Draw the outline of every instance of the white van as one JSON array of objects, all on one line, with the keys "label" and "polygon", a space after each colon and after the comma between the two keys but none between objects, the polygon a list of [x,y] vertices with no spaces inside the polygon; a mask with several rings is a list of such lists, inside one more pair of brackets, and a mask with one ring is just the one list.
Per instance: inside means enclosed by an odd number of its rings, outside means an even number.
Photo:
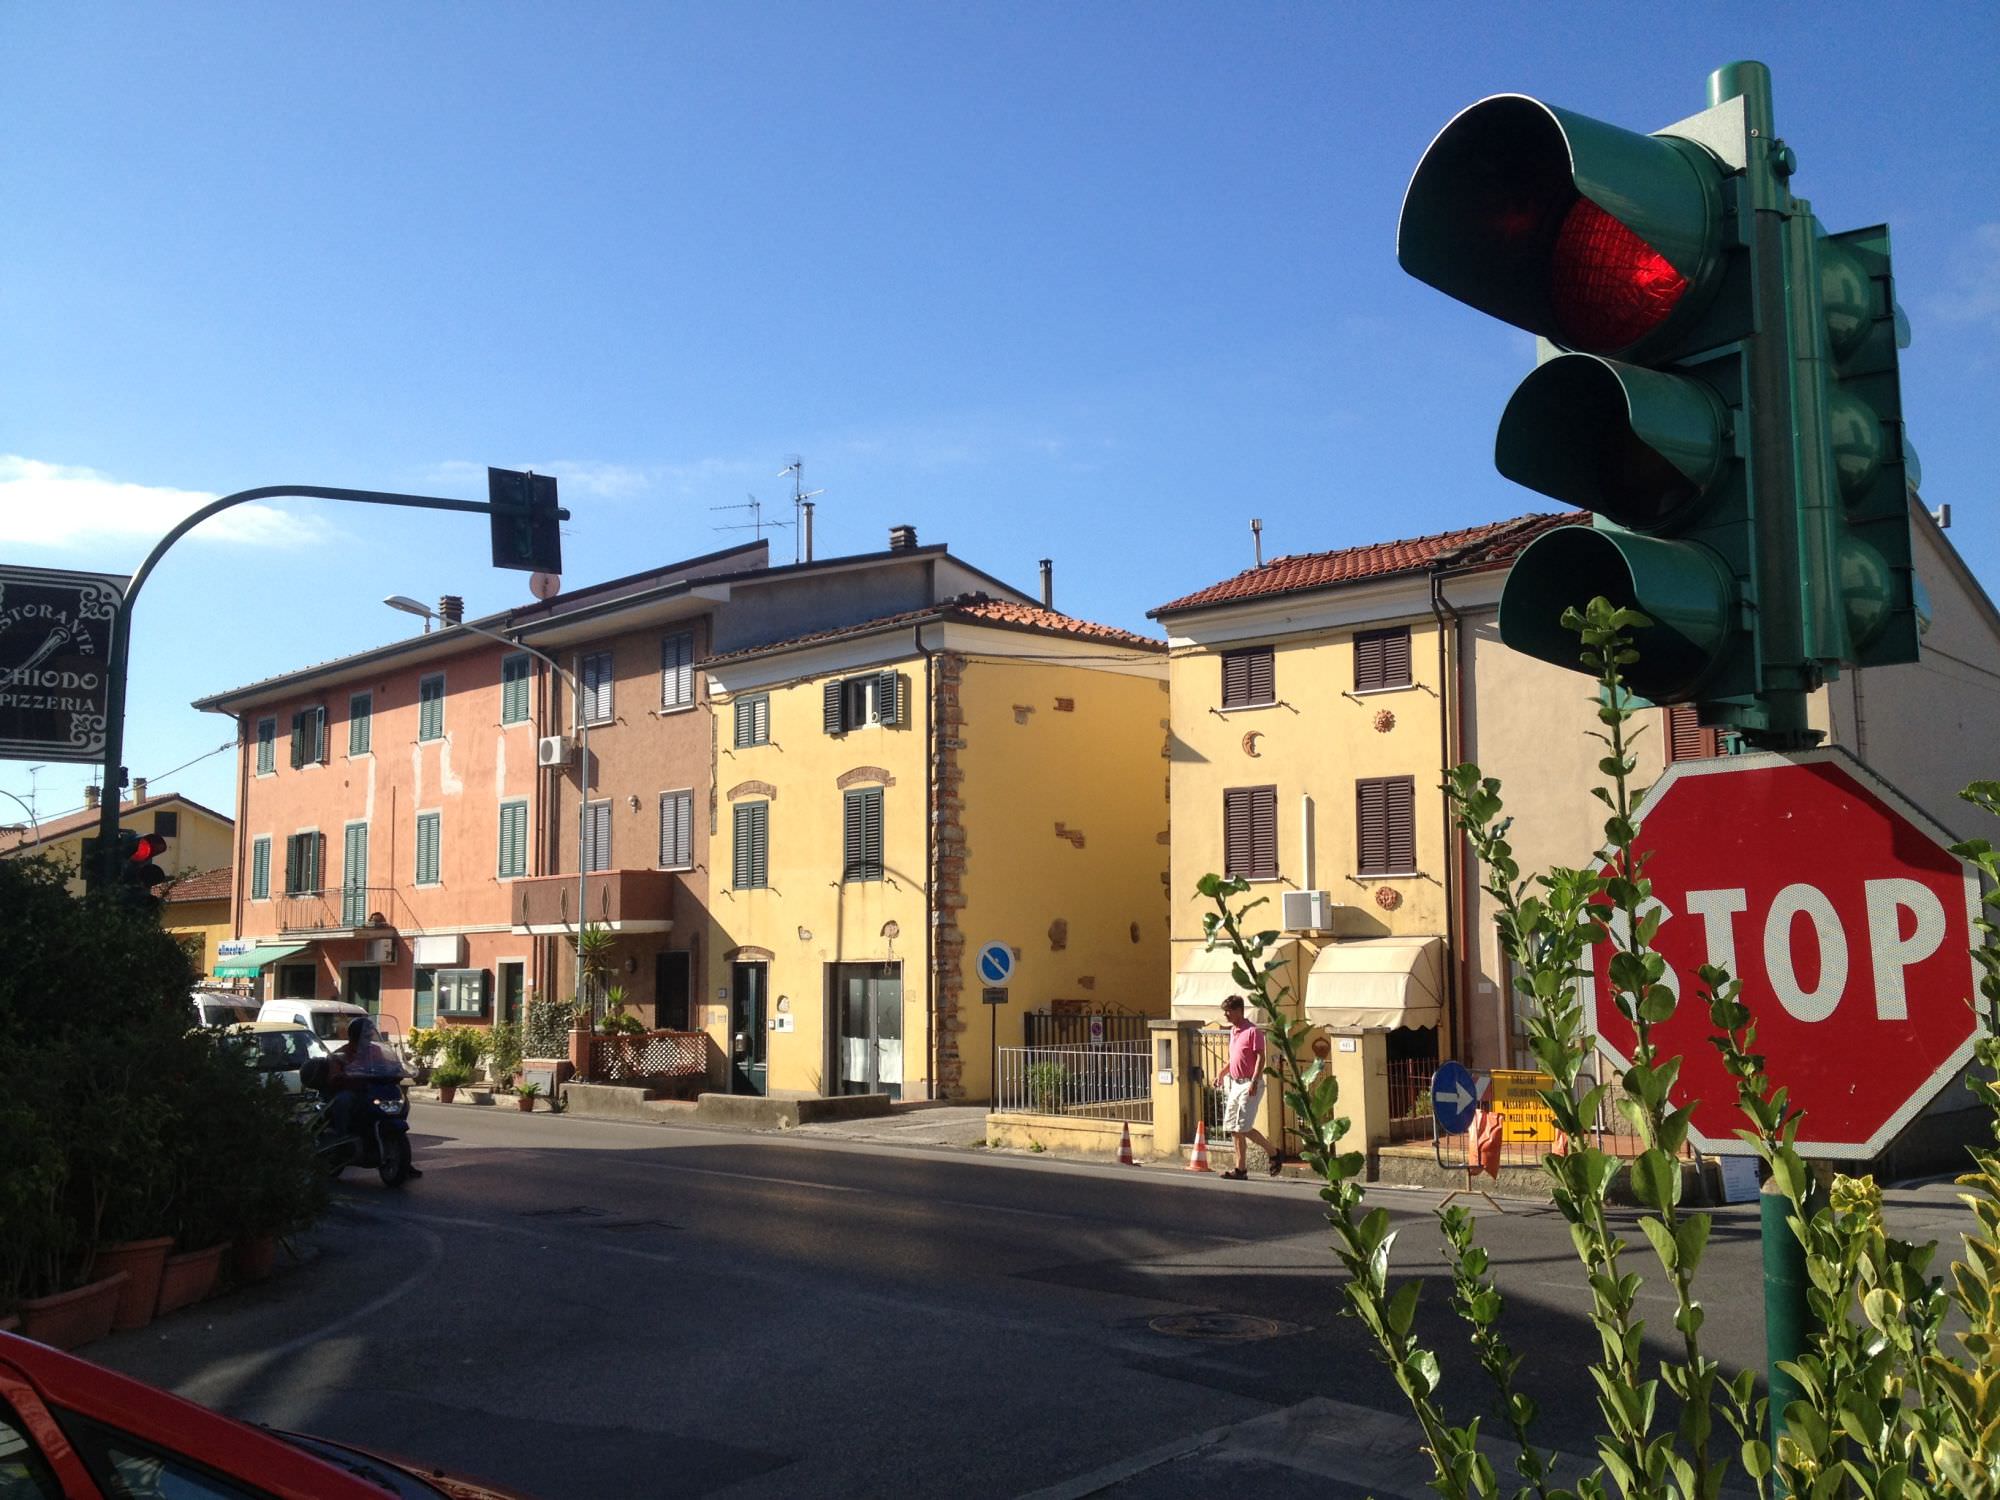
[{"label": "white van", "polygon": [[[309,1029],[330,1047],[338,1047],[347,1043],[349,1026],[356,1018],[370,1018],[367,1009],[354,1003],[327,999],[280,999],[264,1001],[255,1019],[260,1022],[284,1022]],[[401,1056],[403,1050],[395,1022],[389,1018],[373,1017],[382,1040]]]},{"label": "white van", "polygon": [[228,992],[195,990],[191,997],[196,1024],[203,1026],[231,1025],[251,1021],[257,1018],[260,1003],[253,998]]}]

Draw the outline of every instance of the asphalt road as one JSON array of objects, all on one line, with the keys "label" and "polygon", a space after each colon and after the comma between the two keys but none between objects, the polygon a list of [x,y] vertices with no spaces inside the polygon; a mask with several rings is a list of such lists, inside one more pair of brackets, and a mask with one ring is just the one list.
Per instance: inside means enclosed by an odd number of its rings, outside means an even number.
[{"label": "asphalt road", "polygon": [[[90,1356],[238,1416],[415,1455],[545,1497],[942,1495],[957,1500],[1023,1495],[1212,1496],[1219,1485],[1273,1496],[1421,1492],[1406,1409],[1355,1320],[1338,1316],[1337,1274],[1310,1184],[1228,1183],[1181,1173],[788,1136],[730,1134],[417,1105],[418,1182],[392,1193],[368,1174],[341,1188],[333,1215],[305,1241],[307,1260],[268,1283],[93,1347]],[[1584,1447],[1593,1416],[1581,1367],[1596,1353],[1566,1229],[1551,1210],[1516,1204],[1481,1223],[1510,1296],[1508,1321],[1552,1444]],[[1708,1351],[1730,1364],[1762,1361],[1755,1209],[1721,1214],[1705,1269]],[[1484,1384],[1445,1302],[1427,1192],[1379,1192],[1399,1220],[1398,1271],[1431,1277],[1419,1325],[1433,1331],[1460,1416],[1484,1405]],[[1670,1333],[1668,1294],[1651,1290],[1659,1332]],[[1634,1270],[1651,1264],[1634,1226]]]}]

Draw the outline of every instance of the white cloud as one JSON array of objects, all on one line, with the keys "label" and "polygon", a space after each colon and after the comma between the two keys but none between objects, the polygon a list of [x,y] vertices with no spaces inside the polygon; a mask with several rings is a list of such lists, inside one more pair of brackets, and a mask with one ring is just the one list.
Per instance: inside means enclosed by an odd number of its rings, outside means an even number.
[{"label": "white cloud", "polygon": [[[194,510],[216,498],[213,494],[117,480],[91,468],[52,463],[0,453],[0,542],[72,548],[100,542],[157,541]],[[237,505],[200,524],[189,539],[258,547],[292,547],[319,540],[329,534],[325,523],[314,517],[294,515],[261,503]]]},{"label": "white cloud", "polygon": [[[758,461],[737,459],[707,458],[684,463],[643,466],[584,460],[554,460],[508,465],[555,477],[562,500],[581,498],[620,501],[657,497],[698,498],[717,491],[724,496],[747,483],[775,475],[783,460]],[[485,494],[487,465],[471,461],[449,460],[429,466],[419,476],[420,483],[479,496]]]}]

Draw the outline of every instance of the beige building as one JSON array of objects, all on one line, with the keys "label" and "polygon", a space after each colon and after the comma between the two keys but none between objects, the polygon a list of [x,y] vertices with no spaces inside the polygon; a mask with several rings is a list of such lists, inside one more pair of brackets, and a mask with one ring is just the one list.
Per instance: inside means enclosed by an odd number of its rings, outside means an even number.
[{"label": "beige building", "polygon": [[[120,830],[160,834],[168,840],[165,851],[154,861],[169,878],[231,865],[234,853],[234,823],[230,818],[176,793],[151,793],[145,778],[137,778],[120,811]],[[0,857],[48,856],[79,872],[88,853],[96,848],[100,814],[97,788],[89,788],[85,807],[33,824],[23,823],[0,826]],[[81,896],[85,885],[80,874],[71,882],[72,892]]]}]

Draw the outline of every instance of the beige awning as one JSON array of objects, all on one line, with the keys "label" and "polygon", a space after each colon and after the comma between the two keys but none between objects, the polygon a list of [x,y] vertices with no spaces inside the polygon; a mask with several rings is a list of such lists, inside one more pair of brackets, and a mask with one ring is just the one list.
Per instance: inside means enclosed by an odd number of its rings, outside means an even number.
[{"label": "beige awning", "polygon": [[1305,982],[1307,1018],[1318,1024],[1343,1029],[1377,1029],[1438,1026],[1443,996],[1443,938],[1436,936],[1350,940],[1333,944],[1320,951]]},{"label": "beige awning", "polygon": [[1171,1000],[1171,1014],[1175,1020],[1197,1020],[1213,1024],[1221,1023],[1220,1006],[1231,995],[1246,995],[1244,987],[1236,982],[1231,973],[1236,961],[1233,951],[1226,949],[1210,950],[1194,944],[1174,948],[1173,959],[1176,967]]}]

